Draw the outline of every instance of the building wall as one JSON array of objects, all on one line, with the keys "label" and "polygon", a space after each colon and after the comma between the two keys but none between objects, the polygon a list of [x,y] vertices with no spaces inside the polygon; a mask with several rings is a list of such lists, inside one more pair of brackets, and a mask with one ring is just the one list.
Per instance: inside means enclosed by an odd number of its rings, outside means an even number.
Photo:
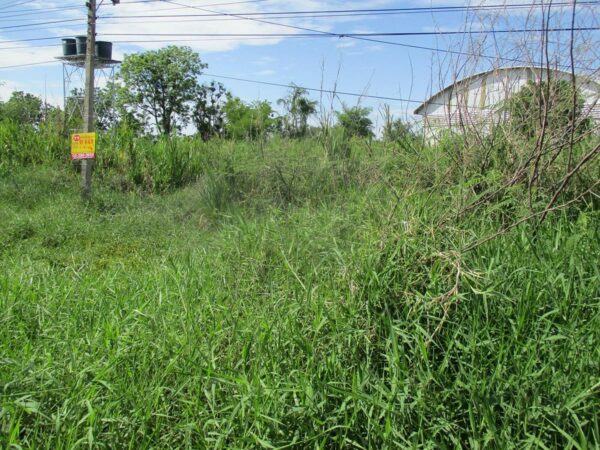
[{"label": "building wall", "polygon": [[[538,81],[547,79],[547,73],[545,69],[523,68],[512,68],[486,72],[456,83],[452,86],[445,89],[430,99],[419,112],[424,118],[424,129],[426,137],[430,140],[435,140],[443,132],[449,130],[456,132],[460,132],[466,129],[472,129],[483,132],[507,118],[495,112],[497,106],[518,92],[530,80]],[[578,86],[585,99],[585,112],[600,121],[600,87],[595,82],[584,80],[578,82]],[[571,81],[571,75],[565,72],[557,71],[552,71],[551,77]]]}]

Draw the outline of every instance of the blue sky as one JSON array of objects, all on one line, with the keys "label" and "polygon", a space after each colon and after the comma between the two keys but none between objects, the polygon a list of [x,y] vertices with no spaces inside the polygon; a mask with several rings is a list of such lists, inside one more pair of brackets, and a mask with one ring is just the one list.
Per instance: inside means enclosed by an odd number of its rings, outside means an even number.
[{"label": "blue sky", "polygon": [[[352,1],[326,0],[266,0],[236,4],[223,4],[236,0],[176,0],[177,5],[157,1],[144,3],[126,0],[115,6],[107,0],[99,9],[98,40],[123,41],[161,39],[178,41],[172,43],[192,46],[209,66],[206,73],[284,84],[292,82],[302,86],[331,89],[336,85],[338,90],[380,96],[411,99],[416,102],[388,101],[397,116],[409,115],[418,104],[453,78],[478,70],[486,70],[498,64],[511,65],[506,61],[475,58],[344,38],[250,40],[246,38],[189,40],[185,37],[116,36],[120,33],[140,34],[176,33],[301,33],[293,29],[245,20],[209,20],[189,15],[207,13],[187,6],[237,14],[280,11],[419,7],[511,3],[535,3],[522,0],[437,1],[433,0],[374,0]],[[85,0],[30,1],[20,5],[14,0],[0,0],[0,66],[45,62],[61,54],[60,37],[85,34]],[[541,8],[488,12],[433,12],[369,16],[286,19],[269,19],[273,22],[337,33],[446,31],[540,27]],[[466,40],[461,36],[412,36],[379,38],[387,41],[457,51],[486,53],[532,60],[537,58],[538,32],[528,34],[491,36],[475,35]],[[0,99],[5,101],[13,90],[22,90],[46,97],[51,103],[62,104],[62,69],[59,63],[0,70]],[[264,99],[274,102],[286,94],[286,88],[219,79],[236,95],[247,101]],[[597,61],[598,31],[577,31],[578,54],[585,54],[590,68]],[[133,44],[115,42],[115,56],[121,59],[125,54],[164,47],[169,42]],[[582,6],[577,11],[577,26],[598,26],[596,15],[600,7]],[[333,101],[338,110],[341,100],[352,106],[358,102],[373,109],[372,119],[380,121],[377,111],[382,101],[341,96]],[[562,43],[569,41],[569,33],[553,33],[553,58],[568,63]],[[571,7],[559,6],[552,9],[552,26],[569,26]],[[177,18],[110,19],[110,15],[145,16],[173,13],[188,16]],[[72,21],[13,29],[6,27],[60,20]],[[49,37],[54,39],[23,42],[9,41]],[[523,52],[523,47],[532,50],[531,55]],[[310,94],[316,100],[320,94]]]}]

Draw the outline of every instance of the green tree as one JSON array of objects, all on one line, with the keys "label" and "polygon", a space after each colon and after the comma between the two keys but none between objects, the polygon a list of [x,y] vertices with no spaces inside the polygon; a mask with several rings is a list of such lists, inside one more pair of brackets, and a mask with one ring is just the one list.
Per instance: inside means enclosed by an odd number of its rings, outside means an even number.
[{"label": "green tree", "polygon": [[1,117],[15,122],[21,124],[30,124],[35,125],[39,124],[43,117],[44,109],[42,100],[38,97],[32,94],[26,93],[22,91],[13,91],[8,101],[2,104],[0,111]]},{"label": "green tree", "polygon": [[418,139],[411,126],[410,123],[406,122],[399,118],[394,118],[389,105],[384,104],[381,110],[383,120],[382,135],[384,142],[392,142],[397,144],[403,148],[413,148],[417,143]]},{"label": "green tree", "polygon": [[222,136],[224,131],[225,121],[224,105],[227,98],[227,92],[222,83],[212,81],[210,84],[201,86],[199,90],[194,104],[193,117],[193,121],[198,133],[205,142],[213,136]]},{"label": "green tree", "polygon": [[[584,97],[578,92],[574,93],[572,83],[565,80],[554,80],[549,82],[545,81],[539,82],[529,81],[521,90],[502,105],[501,110],[509,115],[509,128],[526,139],[537,138],[543,127],[546,132],[567,137],[573,131],[578,134],[583,132],[590,127],[590,121],[582,117],[584,106]],[[572,102],[575,93],[575,110]]]},{"label": "green tree", "polygon": [[150,118],[159,133],[167,135],[171,134],[178,125],[184,126],[190,118],[190,104],[196,97],[199,87],[197,78],[207,65],[201,62],[199,55],[188,47],[170,46],[159,50],[130,55],[126,56],[121,66],[119,78],[122,82],[118,94],[126,108],[134,114],[136,118],[144,123]]},{"label": "green tree", "polygon": [[106,131],[118,125],[120,118],[117,105],[117,86],[110,84],[105,87],[96,89],[95,94],[95,104],[96,126],[98,130]]},{"label": "green tree", "polygon": [[366,107],[362,107],[358,106],[350,107],[343,105],[343,110],[336,113],[339,124],[349,136],[371,137],[373,136],[372,127],[373,129],[373,124],[369,116],[371,109]]},{"label": "green tree", "polygon": [[278,104],[284,107],[286,114],[283,120],[283,130],[286,135],[293,137],[300,137],[305,136],[308,130],[308,118],[316,112],[316,107],[318,103],[309,99],[307,90],[292,84],[292,88],[289,94],[285,97],[278,100]]},{"label": "green tree", "polygon": [[247,104],[237,97],[229,96],[223,109],[226,119],[226,124],[225,128],[228,136],[234,139],[256,139],[265,136],[267,132],[272,131],[276,123],[273,110],[269,102],[265,101],[258,101],[251,104]]},{"label": "green tree", "polygon": [[120,127],[125,127],[138,133],[142,133],[145,125],[140,121],[138,116],[131,110],[127,108],[126,103],[127,99],[123,97],[122,90],[118,84],[109,83],[108,85],[102,88],[97,88],[95,92],[95,101],[96,129],[106,131]]}]

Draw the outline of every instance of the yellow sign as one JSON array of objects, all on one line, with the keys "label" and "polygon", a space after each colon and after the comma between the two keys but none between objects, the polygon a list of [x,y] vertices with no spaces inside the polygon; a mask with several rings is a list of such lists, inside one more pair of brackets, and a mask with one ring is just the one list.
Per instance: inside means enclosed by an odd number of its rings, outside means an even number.
[{"label": "yellow sign", "polygon": [[95,159],[96,139],[96,133],[76,133],[71,136],[71,160],[86,159]]}]

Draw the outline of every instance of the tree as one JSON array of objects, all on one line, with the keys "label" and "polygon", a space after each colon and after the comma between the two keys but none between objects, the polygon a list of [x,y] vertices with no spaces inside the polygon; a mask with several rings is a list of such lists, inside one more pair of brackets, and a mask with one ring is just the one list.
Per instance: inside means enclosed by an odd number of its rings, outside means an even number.
[{"label": "tree", "polygon": [[212,81],[210,84],[201,86],[198,93],[194,106],[193,115],[193,120],[197,131],[205,142],[213,136],[222,136],[225,124],[224,109],[225,101],[227,97],[227,92],[222,83]]},{"label": "tree", "polygon": [[111,82],[106,87],[95,89],[95,101],[96,129],[106,131],[124,126],[138,133],[143,132],[144,124],[140,121],[139,116],[127,108],[125,103],[126,101],[121,92],[121,88],[117,85]]},{"label": "tree", "polygon": [[133,112],[138,119],[145,122],[149,116],[153,121],[157,131],[161,134],[170,135],[178,124],[182,126],[188,122],[190,113],[190,103],[194,100],[198,92],[198,83],[197,78],[207,65],[202,63],[198,54],[188,47],[170,46],[159,50],[130,55],[126,56],[121,66],[118,78],[123,82],[118,94],[128,109]]},{"label": "tree", "polygon": [[311,101],[307,96],[309,92],[305,89],[292,84],[291,92],[285,97],[278,100],[278,104],[282,105],[286,112],[283,122],[284,132],[291,137],[301,137],[306,135],[308,128],[308,118],[316,112],[317,101]]},{"label": "tree", "polygon": [[394,142],[405,148],[409,147],[413,147],[417,140],[416,136],[412,129],[410,124],[399,118],[394,118],[389,105],[385,103],[381,109],[383,121],[382,133],[383,140],[387,142]]},{"label": "tree", "polygon": [[245,103],[240,99],[232,96],[228,96],[228,100],[223,109],[226,117],[226,132],[229,137],[236,139],[256,139],[263,136],[275,126],[276,120],[270,103],[266,101],[258,101],[249,105]]},{"label": "tree", "polygon": [[116,93],[117,87],[110,83],[106,87],[100,88],[96,88],[95,93],[95,105],[96,127],[99,130],[106,131],[116,126],[119,122],[119,117],[116,98]]},{"label": "tree", "polygon": [[369,116],[371,109],[366,107],[362,107],[358,106],[350,107],[343,105],[343,111],[336,113],[340,125],[350,136],[369,137],[373,136],[372,127],[373,129],[373,124]]},{"label": "tree", "polygon": [[43,103],[41,99],[33,94],[25,93],[22,91],[13,91],[8,101],[2,104],[0,112],[2,118],[10,120],[20,124],[26,124],[37,125],[43,119]]},{"label": "tree", "polygon": [[[539,83],[530,80],[521,90],[501,106],[502,111],[508,113],[510,118],[509,125],[514,132],[526,139],[536,138],[543,128],[548,132],[556,136],[569,136],[572,130],[578,134],[589,128],[590,122],[582,117],[584,106],[584,99],[579,92],[574,92],[572,83],[565,80],[540,81]],[[575,109],[573,109],[573,98],[575,94]]]}]

